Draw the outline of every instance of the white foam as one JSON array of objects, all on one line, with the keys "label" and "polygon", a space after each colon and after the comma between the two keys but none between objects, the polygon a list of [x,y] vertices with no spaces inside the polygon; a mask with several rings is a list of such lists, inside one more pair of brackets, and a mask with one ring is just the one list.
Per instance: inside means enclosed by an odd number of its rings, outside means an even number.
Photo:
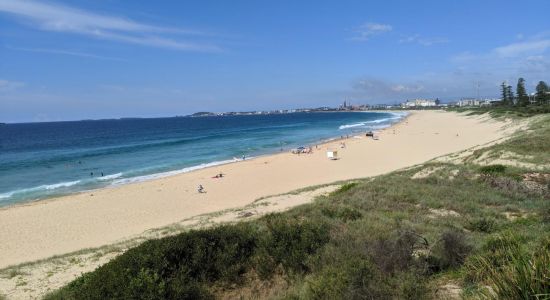
[{"label": "white foam", "polygon": [[[379,119],[375,120],[360,122],[351,124],[347,124],[339,126],[340,130],[357,127],[364,127],[369,125],[370,124],[378,124],[386,122],[390,122],[394,120],[398,120],[401,119],[407,115],[407,113],[406,112],[402,112],[398,113],[393,112],[389,114],[393,115],[392,117]],[[385,127],[389,126],[391,124],[387,124]]]},{"label": "white foam", "polygon": [[55,184],[47,185],[43,185],[35,188],[38,190],[44,189],[49,190],[51,190],[63,187],[67,187],[75,185],[81,182],[79,181],[81,180],[75,180],[77,181],[64,182]]},{"label": "white foam", "polygon": [[4,193],[0,194],[0,200],[4,199],[9,198],[15,193],[13,192],[6,192],[8,193]]},{"label": "white foam", "polygon": [[77,181],[63,182],[54,184],[46,185],[42,185],[35,187],[23,189],[12,191],[6,193],[0,194],[0,200],[9,198],[17,194],[33,192],[44,190],[52,190],[64,187],[68,187],[73,186],[80,183],[81,181],[79,180],[75,180]]},{"label": "white foam", "polygon": [[98,180],[104,181],[106,180],[115,179],[120,177],[124,174],[122,173],[114,173],[116,174],[112,174],[101,177],[98,178]]}]

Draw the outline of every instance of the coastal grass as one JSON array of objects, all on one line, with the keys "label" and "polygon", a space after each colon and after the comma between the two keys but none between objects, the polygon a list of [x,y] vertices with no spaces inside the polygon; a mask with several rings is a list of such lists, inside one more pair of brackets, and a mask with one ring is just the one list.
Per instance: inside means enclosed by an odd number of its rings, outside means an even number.
[{"label": "coastal grass", "polygon": [[546,114],[550,113],[550,104],[546,104],[544,105],[534,105],[522,107],[520,106],[500,106],[478,107],[455,107],[446,109],[449,111],[464,112],[470,115],[478,115],[488,113],[493,117],[500,118],[522,118],[531,117],[537,115]]},{"label": "coastal grass", "polygon": [[[356,180],[345,184],[330,194],[318,197],[313,203],[299,206],[283,213],[270,214],[254,220],[190,231],[146,242],[129,250],[92,272],[85,274],[61,289],[48,294],[45,299],[200,299],[225,298],[324,299],[437,299],[450,297],[442,287],[450,284],[459,288],[462,297],[468,299],[490,298],[499,299],[548,299],[550,294],[550,192],[550,174],[522,165],[511,167],[498,164],[479,166],[471,158],[460,164],[433,162],[365,180]],[[542,118],[525,131],[502,143],[488,147],[482,151],[507,151],[537,157],[539,164],[549,164],[549,157],[539,152],[550,149],[549,118]],[[428,169],[427,176],[413,176]],[[525,148],[520,141],[532,143]],[[537,142],[528,140],[537,136]]]}]

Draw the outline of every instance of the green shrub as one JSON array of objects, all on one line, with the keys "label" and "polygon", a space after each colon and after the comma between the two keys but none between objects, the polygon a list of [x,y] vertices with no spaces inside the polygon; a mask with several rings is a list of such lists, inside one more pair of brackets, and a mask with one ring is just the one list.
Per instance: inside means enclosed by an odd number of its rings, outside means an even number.
[{"label": "green shrub", "polygon": [[522,238],[515,234],[511,233],[502,234],[491,236],[487,239],[481,250],[482,252],[469,258],[465,265],[466,274],[465,279],[468,282],[480,282],[488,279],[490,270],[500,270],[512,260],[512,253],[520,253],[524,250],[522,246],[523,242]]},{"label": "green shrub", "polygon": [[500,164],[496,164],[494,165],[490,165],[484,166],[479,169],[481,173],[486,174],[501,174],[505,172],[506,170],[506,166]]},{"label": "green shrub", "polygon": [[495,268],[492,261],[487,257],[482,257],[477,260],[477,267],[486,269],[488,282],[491,283],[494,292],[485,292],[486,298],[503,299],[550,299],[550,243],[548,243],[530,255],[518,249],[510,248],[506,248],[507,254],[509,258],[507,264],[499,268]]},{"label": "green shrub", "polygon": [[395,237],[391,238],[377,239],[370,245],[369,250],[370,255],[375,263],[381,271],[387,274],[391,274],[406,269],[412,265],[413,261],[413,257],[412,255],[416,245],[419,241],[419,237],[413,233],[408,231],[399,231]]},{"label": "green shrub", "polygon": [[281,265],[287,273],[299,273],[307,271],[308,267],[306,263],[306,258],[317,251],[321,247],[329,241],[329,226],[325,223],[313,221],[301,221],[295,218],[284,216],[280,214],[273,214],[265,217],[266,231],[261,233],[261,237],[259,241],[258,250],[260,257],[256,259],[256,263],[264,263],[268,266],[259,266],[259,273],[263,276],[269,276],[269,269],[274,270],[276,266]]},{"label": "green shrub", "polygon": [[410,272],[405,272],[396,278],[396,281],[398,285],[398,289],[399,293],[396,298],[401,299],[426,299],[428,295],[429,290],[426,282],[426,278],[417,273],[413,271],[408,271]]},{"label": "green shrub", "polygon": [[315,276],[307,281],[307,298],[312,299],[342,299],[350,283],[349,275],[346,272],[345,268],[340,268],[333,266],[329,266],[325,268]]},{"label": "green shrub", "polygon": [[359,219],[362,217],[362,213],[358,210],[354,208],[347,206],[326,206],[321,209],[322,214],[330,218],[341,219],[343,222],[352,221]]},{"label": "green shrub", "polygon": [[146,242],[128,251],[110,262],[70,283],[70,284],[47,298],[52,299],[187,299],[206,298],[210,297],[203,284],[216,281],[229,283],[238,282],[250,266],[249,258],[253,255],[256,244],[256,239],[250,226],[241,225],[239,226],[222,226],[215,228],[188,232],[175,236]]},{"label": "green shrub", "polygon": [[349,258],[345,263],[335,264],[331,264],[325,267],[319,272],[307,280],[307,289],[305,299],[388,299],[398,295],[399,291],[394,288],[383,275],[379,272],[378,268],[367,260],[358,258]]},{"label": "green shrub", "polygon": [[458,267],[462,265],[472,250],[472,246],[467,242],[465,234],[461,231],[457,229],[451,229],[442,233],[440,238],[433,250],[433,254],[435,258],[434,262],[438,263],[436,267],[442,270]]},{"label": "green shrub", "polygon": [[480,218],[476,218],[472,220],[470,220],[468,227],[470,230],[480,232],[486,233],[490,233],[496,230],[497,224],[495,219],[494,218],[486,217],[482,217]]},{"label": "green shrub", "polygon": [[359,184],[356,182],[350,182],[352,183],[347,183],[343,185],[338,189],[331,194],[335,195],[333,194],[339,194],[344,193],[350,190]]}]

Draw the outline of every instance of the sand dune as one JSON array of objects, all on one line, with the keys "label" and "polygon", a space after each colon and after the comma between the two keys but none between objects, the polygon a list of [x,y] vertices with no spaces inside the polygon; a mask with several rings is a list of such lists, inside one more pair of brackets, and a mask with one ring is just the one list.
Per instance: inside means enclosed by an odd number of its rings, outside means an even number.
[{"label": "sand dune", "polygon": [[[320,146],[313,154],[296,155],[288,153],[282,153],[186,173],[151,181],[98,190],[1,209],[0,216],[0,268],[92,247],[110,244],[141,233],[149,229],[161,227],[197,215],[245,205],[263,196],[278,194],[304,187],[348,179],[377,175],[426,161],[435,157],[490,142],[507,136],[516,128],[508,123],[478,116],[474,117],[442,111],[413,112],[406,120],[379,133],[378,141],[363,137],[345,139],[346,149],[339,149],[339,141]],[[338,148],[340,159],[335,161],[327,160],[326,148]],[[205,187],[206,193],[198,194],[196,188],[200,183]],[[227,175],[223,179],[212,179],[214,175],[221,172]]]}]

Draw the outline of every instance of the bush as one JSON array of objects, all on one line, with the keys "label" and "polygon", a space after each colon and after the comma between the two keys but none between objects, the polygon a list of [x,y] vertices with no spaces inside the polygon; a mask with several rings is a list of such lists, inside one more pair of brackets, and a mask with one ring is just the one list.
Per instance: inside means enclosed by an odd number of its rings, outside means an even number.
[{"label": "bush", "polygon": [[307,280],[307,289],[305,298],[310,299],[391,299],[392,295],[396,295],[400,292],[388,283],[388,282],[375,266],[367,260],[356,258],[349,258],[345,263],[328,265],[315,275]]},{"label": "bush", "polygon": [[204,286],[205,283],[217,281],[229,283],[238,282],[249,267],[249,258],[253,255],[256,244],[256,239],[251,228],[247,226],[221,226],[216,228],[197,231],[192,231],[175,236],[146,242],[130,250],[91,273],[86,274],[47,298],[52,299],[182,299],[210,298],[209,294]]},{"label": "bush", "polygon": [[500,270],[512,260],[511,253],[520,253],[523,251],[522,247],[523,241],[520,237],[512,233],[506,233],[489,237],[481,249],[482,252],[469,258],[465,265],[466,274],[465,278],[467,282],[480,282],[485,280],[488,278],[490,270]]},{"label": "bush", "polygon": [[307,280],[307,298],[312,299],[342,299],[344,294],[350,283],[350,279],[349,276],[344,268],[333,266],[328,266],[311,279]]},{"label": "bush", "polygon": [[441,236],[433,251],[434,258],[433,263],[436,263],[436,267],[442,270],[458,267],[462,265],[472,249],[471,245],[467,242],[465,234],[457,229],[445,231]]},{"label": "bush", "polygon": [[334,218],[341,219],[343,222],[352,221],[359,219],[362,217],[362,213],[358,210],[357,209],[346,206],[326,206],[321,209],[322,214],[330,218]]},{"label": "bush", "polygon": [[475,263],[475,267],[479,269],[484,269],[487,274],[487,281],[491,283],[494,292],[485,292],[486,298],[503,299],[550,299],[550,240],[546,239],[540,250],[528,255],[519,248],[503,248],[500,250],[505,252],[508,259],[505,265],[496,268],[490,256],[479,257]]},{"label": "bush", "polygon": [[425,278],[419,274],[411,271],[410,272],[402,273],[401,276],[397,277],[398,287],[399,292],[398,299],[427,299],[428,289]]},{"label": "bush", "polygon": [[333,194],[339,194],[344,193],[350,190],[359,184],[356,182],[350,182],[352,183],[347,183],[343,185],[338,189],[331,194],[335,195]]},{"label": "bush", "polygon": [[473,231],[481,232],[485,233],[489,233],[493,232],[496,228],[497,227],[496,220],[493,218],[486,217],[482,217],[480,218],[476,218],[470,221],[469,224],[468,228]]},{"label": "bush", "polygon": [[481,173],[486,174],[501,174],[505,172],[506,170],[506,166],[500,164],[496,164],[494,165],[490,165],[484,166],[479,169]]},{"label": "bush", "polygon": [[414,263],[413,256],[413,252],[417,245],[426,246],[427,248],[427,242],[414,233],[409,231],[402,231],[397,233],[396,237],[392,239],[378,239],[370,246],[369,253],[375,263],[381,271],[387,274],[392,274],[398,271],[404,270],[410,267]]},{"label": "bush", "polygon": [[329,240],[329,228],[327,224],[321,222],[307,221],[301,221],[295,218],[288,217],[278,214],[273,214],[265,217],[266,232],[261,233],[258,250],[258,256],[255,261],[260,275],[265,278],[271,275],[277,266],[281,265],[287,273],[301,273],[308,270],[306,259],[309,255],[313,254]]}]

